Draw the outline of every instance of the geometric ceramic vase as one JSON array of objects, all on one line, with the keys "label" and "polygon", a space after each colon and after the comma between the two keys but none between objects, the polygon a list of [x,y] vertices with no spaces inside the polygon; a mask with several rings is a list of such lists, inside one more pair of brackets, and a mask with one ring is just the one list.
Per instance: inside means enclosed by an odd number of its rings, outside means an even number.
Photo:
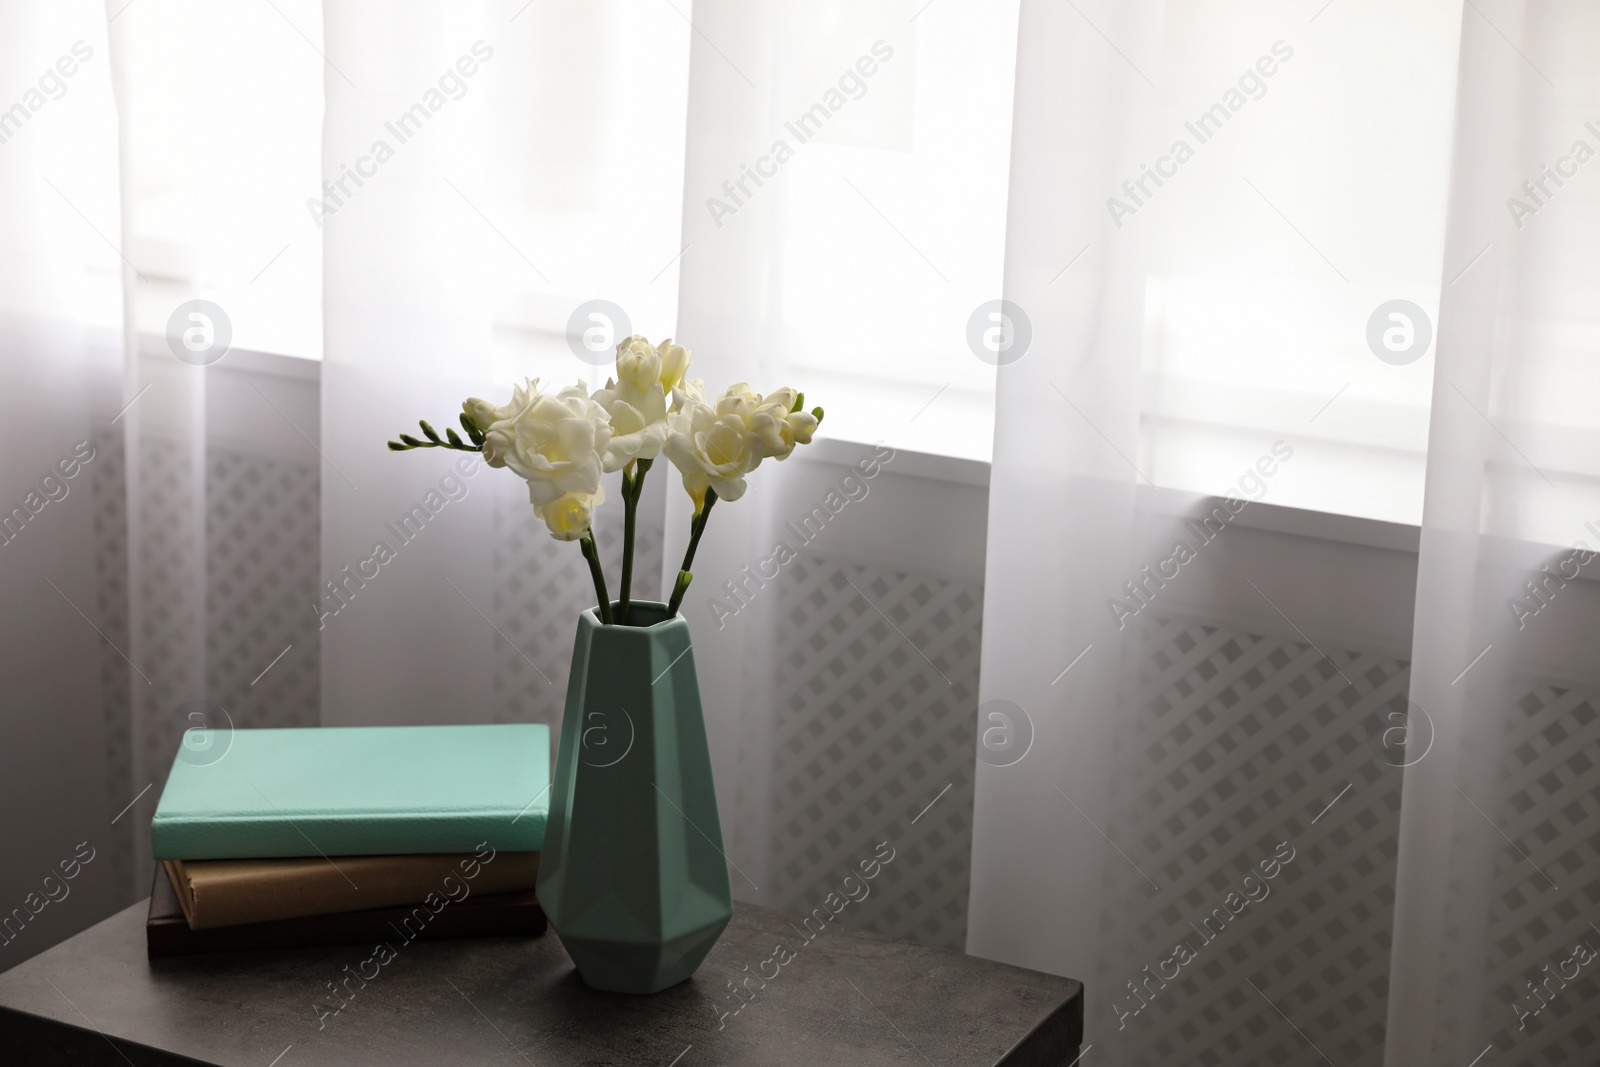
[{"label": "geometric ceramic vase", "polygon": [[731,893],[688,624],[681,616],[668,618],[663,603],[632,601],[630,626],[603,625],[592,607],[580,614],[536,890],[540,905],[582,978],[594,989],[650,995],[692,976],[732,917]]}]

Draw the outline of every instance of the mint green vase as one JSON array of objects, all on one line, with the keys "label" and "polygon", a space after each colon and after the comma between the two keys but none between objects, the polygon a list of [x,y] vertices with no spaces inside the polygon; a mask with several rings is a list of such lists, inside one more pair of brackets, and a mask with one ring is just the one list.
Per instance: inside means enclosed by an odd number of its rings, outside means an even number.
[{"label": "mint green vase", "polygon": [[732,917],[732,901],[689,627],[682,617],[667,618],[664,604],[633,601],[630,626],[603,625],[592,607],[579,617],[537,888],[539,902],[585,982],[595,989],[637,994],[656,993],[692,976]]}]

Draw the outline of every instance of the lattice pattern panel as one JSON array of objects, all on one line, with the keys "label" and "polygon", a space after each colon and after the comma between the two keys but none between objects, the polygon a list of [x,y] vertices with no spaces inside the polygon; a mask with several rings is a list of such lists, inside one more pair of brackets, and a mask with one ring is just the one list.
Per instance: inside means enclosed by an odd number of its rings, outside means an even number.
[{"label": "lattice pattern panel", "polygon": [[[104,730],[107,758],[107,809],[114,814],[143,786],[133,784],[130,684],[131,672],[127,662],[116,649],[129,649],[128,551],[125,441],[122,427],[111,423],[115,410],[97,413],[91,442],[96,454],[88,469],[94,512],[93,521],[97,579],[96,622],[110,643],[100,642],[100,669]],[[138,889],[133,860],[133,841],[138,820],[122,819],[109,832],[106,862],[113,880],[131,893]]]},{"label": "lattice pattern panel", "polygon": [[[1587,692],[1526,683],[1514,692],[1498,759],[1498,790],[1492,801],[1476,800],[1509,842],[1483,831],[1494,858],[1490,880],[1486,972],[1479,1011],[1466,1013],[1469,1020],[1484,1024],[1467,1044],[1478,1049],[1489,1043],[1519,1063],[1556,1065],[1600,1062],[1600,961],[1563,969],[1579,941],[1600,952],[1600,793],[1600,701]],[[1477,829],[1484,816],[1467,809],[1459,815]],[[1514,1003],[1531,1013],[1522,1028]],[[1543,984],[1537,999],[1524,982]],[[1577,972],[1574,980],[1563,981],[1560,971]]]},{"label": "lattice pattern panel", "polygon": [[773,906],[807,914],[840,886],[841,879],[886,838],[895,847],[894,877],[879,877],[861,907],[847,906],[836,920],[849,926],[959,951],[964,950],[971,846],[974,762],[982,600],[981,584],[875,567],[812,554],[785,567],[771,611],[776,621],[773,726],[765,797],[752,798],[770,805],[768,877]]},{"label": "lattice pattern panel", "polygon": [[137,632],[132,640],[133,660],[150,684],[134,687],[134,779],[155,780],[154,792],[159,792],[173,756],[167,718],[184,702],[205,697],[200,659],[195,653],[195,636],[204,620],[197,618],[192,594],[203,580],[203,549],[196,539],[199,532],[194,517],[203,488],[193,476],[191,444],[146,433],[138,444],[139,465],[134,571],[133,582],[137,583]]},{"label": "lattice pattern panel", "polygon": [[[1301,641],[1178,619],[1154,619],[1141,632],[1140,707],[1118,730],[1111,816],[1102,830],[1127,856],[1106,852],[1105,900],[1110,902],[1098,985],[1089,987],[1088,1035],[1110,1062],[1129,1065],[1222,1064],[1234,1067],[1323,1064],[1323,1054],[1342,1065],[1379,1065],[1384,1035],[1401,772],[1383,762],[1368,740],[1375,720],[1407,707],[1408,663],[1389,656],[1331,650],[1337,665]],[[1285,841],[1295,854],[1270,881],[1242,882]],[[1179,941],[1187,943],[1195,956],[1175,966],[1169,962]],[[1262,899],[1244,904],[1245,889]],[[1220,906],[1223,919],[1204,922]]]},{"label": "lattice pattern panel", "polygon": [[313,604],[317,602],[320,565],[320,473],[316,464],[296,464],[212,447],[207,458],[207,698],[224,706],[239,727],[315,726],[320,723],[320,639]]},{"label": "lattice pattern panel", "polygon": [[[555,541],[532,514],[524,492],[497,492],[492,520],[494,589],[491,615],[507,640],[494,633],[496,722],[539,722],[552,727],[552,754],[558,743],[578,613],[595,603],[593,580],[576,544]],[[645,504],[637,515],[633,596],[638,599],[659,599],[663,538],[663,515]],[[618,590],[622,529],[620,495],[608,488],[612,504],[597,511],[594,530],[612,595]]]}]

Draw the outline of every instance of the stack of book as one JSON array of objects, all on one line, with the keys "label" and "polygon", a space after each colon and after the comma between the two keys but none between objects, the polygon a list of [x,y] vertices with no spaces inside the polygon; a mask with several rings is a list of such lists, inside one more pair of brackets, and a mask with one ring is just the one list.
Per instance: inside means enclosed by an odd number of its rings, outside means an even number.
[{"label": "stack of book", "polygon": [[146,931],[149,956],[246,949],[470,936],[538,935],[547,926],[534,892],[548,809],[549,739],[547,726],[503,725],[189,731],[174,763],[152,822],[152,848],[157,859]]}]

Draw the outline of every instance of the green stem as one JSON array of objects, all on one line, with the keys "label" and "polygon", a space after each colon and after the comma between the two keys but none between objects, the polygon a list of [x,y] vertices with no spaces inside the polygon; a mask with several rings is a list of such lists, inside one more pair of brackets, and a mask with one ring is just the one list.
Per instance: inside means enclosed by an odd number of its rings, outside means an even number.
[{"label": "green stem", "polygon": [[625,469],[623,480],[623,493],[625,512],[625,527],[618,618],[623,625],[629,624],[629,619],[637,508],[645,476],[653,463],[652,459],[639,459],[636,463],[637,471],[630,476]]},{"label": "green stem", "polygon": [[676,616],[687,588],[693,577],[690,571],[697,548],[706,526],[710,510],[717,499],[715,490],[708,488],[704,505],[699,513],[694,516],[691,525],[691,537],[675,584],[667,611],[668,618]]},{"label": "green stem", "polygon": [[584,556],[589,564],[598,600],[598,610],[603,623],[609,625],[613,623],[612,611],[596,546],[591,530],[580,537],[580,545]]}]

